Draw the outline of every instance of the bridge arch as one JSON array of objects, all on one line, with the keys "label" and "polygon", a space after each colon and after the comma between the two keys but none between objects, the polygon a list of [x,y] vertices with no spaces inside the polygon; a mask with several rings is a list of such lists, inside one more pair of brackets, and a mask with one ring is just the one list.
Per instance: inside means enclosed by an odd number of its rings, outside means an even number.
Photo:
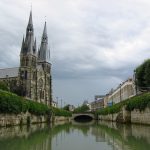
[{"label": "bridge arch", "polygon": [[95,118],[94,114],[86,113],[82,113],[78,114],[73,114],[72,117],[73,120],[81,122],[79,121],[91,121],[95,119]]}]

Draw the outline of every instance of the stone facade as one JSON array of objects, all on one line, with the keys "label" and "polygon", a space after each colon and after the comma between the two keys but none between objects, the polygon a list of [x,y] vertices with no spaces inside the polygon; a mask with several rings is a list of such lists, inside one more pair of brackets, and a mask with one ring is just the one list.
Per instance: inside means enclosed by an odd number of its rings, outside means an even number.
[{"label": "stone facade", "polygon": [[26,34],[25,38],[23,37],[22,45],[20,55],[20,67],[16,68],[2,69],[0,69],[0,80],[4,81],[8,83],[8,86],[13,80],[14,84],[13,87],[18,86],[21,90],[21,95],[28,99],[30,99],[47,105],[51,105],[52,99],[52,88],[51,79],[52,81],[51,73],[50,52],[49,48],[48,47],[48,37],[47,32],[46,21],[45,23],[43,33],[42,35],[40,48],[39,48],[37,52],[36,44],[36,40],[34,36],[34,30],[32,20],[32,12],[30,12],[29,21],[26,30]]},{"label": "stone facade", "polygon": [[0,114],[0,126],[13,126],[23,124],[28,124],[28,121],[31,123],[29,124],[38,123],[46,122],[48,118],[47,116],[41,116],[43,115],[39,116],[36,116],[31,114],[27,112],[28,113],[22,113],[17,115],[15,114]]},{"label": "stone facade", "polygon": [[127,99],[135,95],[136,94],[135,91],[135,84],[133,79],[131,78],[129,78],[129,79],[125,81],[121,84],[114,90],[112,89],[104,98],[104,104],[105,106],[103,107],[112,106],[114,104],[118,103]]}]

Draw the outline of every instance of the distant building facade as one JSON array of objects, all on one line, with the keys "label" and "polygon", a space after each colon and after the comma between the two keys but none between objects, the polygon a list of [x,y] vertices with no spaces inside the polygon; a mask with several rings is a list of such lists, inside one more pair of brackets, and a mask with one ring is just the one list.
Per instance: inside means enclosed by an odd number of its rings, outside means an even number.
[{"label": "distant building facade", "polygon": [[45,23],[41,41],[40,47],[37,52],[36,39],[34,36],[34,31],[32,19],[32,12],[30,12],[29,21],[26,30],[26,34],[25,38],[23,37],[22,45],[20,53],[20,66],[17,68],[0,69],[0,81],[5,81],[9,86],[11,88],[10,86],[18,86],[21,88],[22,92],[22,96],[27,97],[25,98],[30,99],[47,105],[51,105],[52,101],[52,86],[51,79],[52,81],[51,74],[50,51],[48,45],[48,37],[47,32],[46,21]]},{"label": "distant building facade", "polygon": [[135,95],[136,94],[135,91],[135,87],[134,80],[131,78],[128,79],[121,84],[114,90],[113,89],[105,96],[104,101],[105,106],[104,107],[108,106],[112,106],[114,104],[118,103],[127,99]]},{"label": "distant building facade", "polygon": [[104,108],[104,95],[97,95],[96,94],[95,99],[92,103],[91,101],[91,111],[93,111]]}]

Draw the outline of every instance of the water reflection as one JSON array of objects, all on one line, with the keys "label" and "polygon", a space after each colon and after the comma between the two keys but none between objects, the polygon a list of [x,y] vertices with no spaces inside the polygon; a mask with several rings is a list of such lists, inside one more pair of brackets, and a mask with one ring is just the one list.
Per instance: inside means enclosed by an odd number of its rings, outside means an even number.
[{"label": "water reflection", "polygon": [[21,127],[17,127],[3,128],[0,129],[0,150],[75,150],[79,149],[86,150],[115,150],[148,150],[150,146],[150,126],[131,125],[127,125],[117,124],[110,122],[99,122],[81,123],[77,123],[73,121],[72,123],[66,123],[60,122],[54,125],[48,126],[44,124],[33,125],[29,127],[25,126]]}]

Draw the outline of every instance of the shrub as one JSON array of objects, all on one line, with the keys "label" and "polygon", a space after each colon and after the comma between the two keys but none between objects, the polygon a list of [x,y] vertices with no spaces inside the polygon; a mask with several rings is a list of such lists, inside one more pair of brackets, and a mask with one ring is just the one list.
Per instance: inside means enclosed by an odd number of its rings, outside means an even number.
[{"label": "shrub", "polygon": [[7,84],[5,82],[1,81],[0,82],[0,89],[3,90],[8,91],[9,90]]},{"label": "shrub", "polygon": [[126,108],[127,110],[131,111],[135,109],[139,109],[140,111],[144,110],[148,105],[149,108],[150,100],[150,93],[144,93],[146,94],[141,94],[143,95],[133,97],[130,101],[128,101],[126,105],[127,105]]},{"label": "shrub", "polygon": [[57,108],[52,108],[52,112],[53,112],[55,116],[60,116],[71,117],[72,115],[72,113],[66,110],[61,109]]},{"label": "shrub", "polygon": [[18,96],[15,94],[1,90],[0,91],[0,113],[9,113],[20,114],[18,113],[24,112],[24,113],[28,111],[32,114],[39,115],[43,115],[47,114],[51,111],[49,107],[47,105],[39,103],[29,100],[23,99],[22,97]]}]

